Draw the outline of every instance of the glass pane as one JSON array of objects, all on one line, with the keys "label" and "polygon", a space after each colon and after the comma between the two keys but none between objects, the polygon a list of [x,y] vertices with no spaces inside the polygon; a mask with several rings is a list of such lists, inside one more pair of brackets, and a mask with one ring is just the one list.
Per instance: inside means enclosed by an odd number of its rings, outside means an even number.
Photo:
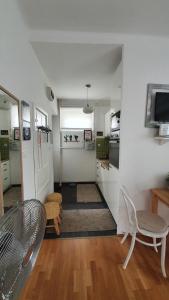
[{"label": "glass pane", "polygon": [[94,119],[94,113],[88,114],[83,113],[83,108],[61,108],[60,113],[60,124],[61,128],[65,128],[84,129],[93,129]]}]

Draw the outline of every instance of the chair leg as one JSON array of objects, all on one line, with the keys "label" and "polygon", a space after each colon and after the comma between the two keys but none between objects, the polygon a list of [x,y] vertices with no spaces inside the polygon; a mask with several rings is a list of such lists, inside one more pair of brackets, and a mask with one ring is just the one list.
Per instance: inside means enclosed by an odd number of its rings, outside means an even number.
[{"label": "chair leg", "polygon": [[123,265],[123,269],[126,269],[127,266],[132,254],[135,244],[136,237],[136,233],[134,233],[133,232],[132,237],[130,248],[127,256],[125,261]]},{"label": "chair leg", "polygon": [[153,238],[153,242],[155,251],[158,253],[158,250],[156,244],[156,238]]},{"label": "chair leg", "polygon": [[162,273],[165,278],[167,277],[165,267],[165,262],[166,248],[166,237],[163,237],[161,243],[162,241],[161,254],[161,265]]},{"label": "chair leg", "polygon": [[121,241],[121,243],[122,245],[125,241],[128,235],[128,233],[125,233]]}]

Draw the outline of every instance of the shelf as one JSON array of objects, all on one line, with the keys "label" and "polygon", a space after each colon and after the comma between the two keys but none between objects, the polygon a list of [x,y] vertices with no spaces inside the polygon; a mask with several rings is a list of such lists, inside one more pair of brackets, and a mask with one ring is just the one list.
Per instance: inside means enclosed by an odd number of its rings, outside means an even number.
[{"label": "shelf", "polygon": [[160,143],[161,145],[166,143],[169,142],[169,137],[163,137],[157,136],[153,138],[158,141],[159,141],[159,145]]}]

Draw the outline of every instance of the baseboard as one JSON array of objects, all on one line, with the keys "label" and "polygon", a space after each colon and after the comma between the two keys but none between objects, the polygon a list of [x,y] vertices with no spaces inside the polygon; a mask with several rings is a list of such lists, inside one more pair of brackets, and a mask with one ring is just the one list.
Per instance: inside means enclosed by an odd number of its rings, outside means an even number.
[{"label": "baseboard", "polygon": [[[60,184],[96,184],[96,182],[94,181],[83,181],[73,182],[75,181],[67,182],[68,181],[64,182],[64,181]],[[58,185],[59,187],[60,183],[58,182],[54,182],[54,185]]]}]

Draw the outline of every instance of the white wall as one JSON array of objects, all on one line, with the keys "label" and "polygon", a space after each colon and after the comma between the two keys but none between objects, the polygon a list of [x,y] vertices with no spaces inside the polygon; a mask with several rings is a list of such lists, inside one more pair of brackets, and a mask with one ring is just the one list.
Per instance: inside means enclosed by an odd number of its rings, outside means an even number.
[{"label": "white wall", "polygon": [[85,182],[95,181],[96,175],[95,171],[96,159],[96,155],[95,151],[87,151],[83,149],[63,149],[62,164],[62,176],[63,182]]},{"label": "white wall", "polygon": [[[56,106],[48,101],[45,94],[45,88],[48,82],[36,58],[31,46],[28,41],[28,33],[20,14],[18,8],[16,1],[5,0],[7,1],[0,0],[0,43],[0,84],[21,99],[32,102],[35,105],[43,108],[49,114],[49,124],[51,127],[51,117],[52,113],[56,113]],[[23,166],[24,188],[24,198],[28,199],[36,196],[35,191],[34,163],[33,154],[33,139],[23,143]],[[43,195],[52,190],[51,183],[53,179],[52,169],[51,169],[49,181],[49,186],[45,187],[45,191],[43,191]]]},{"label": "white wall", "polygon": [[[60,155],[59,151],[60,143],[60,139],[58,130],[59,126],[59,118],[54,116],[53,121],[54,143],[54,176],[55,182],[58,182],[60,177],[59,175],[61,169],[62,182],[81,182],[96,181],[96,151],[87,151],[83,149],[62,149],[62,167],[60,167]],[[104,135],[104,114],[108,111],[109,107],[107,101],[105,106],[95,106],[94,121],[94,131],[103,131]],[[76,101],[76,106],[80,105],[80,101]],[[64,103],[66,106],[66,101]]]},{"label": "white wall", "polygon": [[[121,183],[125,184],[133,195],[138,195],[134,197],[137,209],[142,209],[150,207],[150,202],[151,196],[150,189],[154,187],[159,187],[164,185],[166,175],[169,171],[169,161],[168,157],[169,149],[169,144],[161,145],[154,141],[155,130],[146,128],[144,127],[146,103],[146,95],[147,83],[158,83],[169,84],[169,40],[165,39],[145,37],[140,37],[131,39],[130,42],[126,42],[124,49],[123,65],[123,100],[122,107],[121,130],[121,140],[120,167]],[[169,208],[160,206],[159,213],[166,217],[167,222],[169,223]],[[119,221],[119,232],[125,229],[125,221],[121,214]],[[122,209],[120,209],[120,213],[122,213]]]},{"label": "white wall", "polygon": [[[154,130],[150,129],[144,128],[144,124],[146,97],[146,87],[147,83],[168,83],[169,79],[169,69],[168,65],[169,57],[169,40],[164,38],[158,38],[139,36],[131,36],[112,34],[84,33],[54,32],[50,36],[50,41],[70,43],[120,44],[124,44],[123,59],[123,95],[121,125],[121,142],[120,165],[120,183],[124,184],[128,187],[132,194],[138,192],[147,196],[143,199],[139,197],[135,201],[137,207],[142,209],[149,205],[150,201],[150,193],[148,192],[152,187],[163,185],[166,174],[169,170],[169,163],[168,156],[169,144],[160,146],[153,140]],[[7,1],[0,0],[1,7],[0,14],[0,34],[1,38],[0,49],[0,83],[21,99],[32,101],[49,113],[49,119],[51,124],[51,116],[52,110],[45,96],[45,86],[47,81],[27,40],[28,36],[14,1],[6,0]],[[28,142],[25,142],[24,151],[27,155],[24,158],[25,169],[29,168],[29,171],[24,174],[25,182],[25,197],[33,197],[35,189],[30,179],[34,178],[33,161],[32,155],[28,156]],[[118,232],[122,231],[125,226],[125,220],[120,216],[118,224]],[[168,209],[162,211],[160,207],[160,213],[164,215],[168,218],[169,214]],[[25,177],[29,172],[29,177]]]}]

